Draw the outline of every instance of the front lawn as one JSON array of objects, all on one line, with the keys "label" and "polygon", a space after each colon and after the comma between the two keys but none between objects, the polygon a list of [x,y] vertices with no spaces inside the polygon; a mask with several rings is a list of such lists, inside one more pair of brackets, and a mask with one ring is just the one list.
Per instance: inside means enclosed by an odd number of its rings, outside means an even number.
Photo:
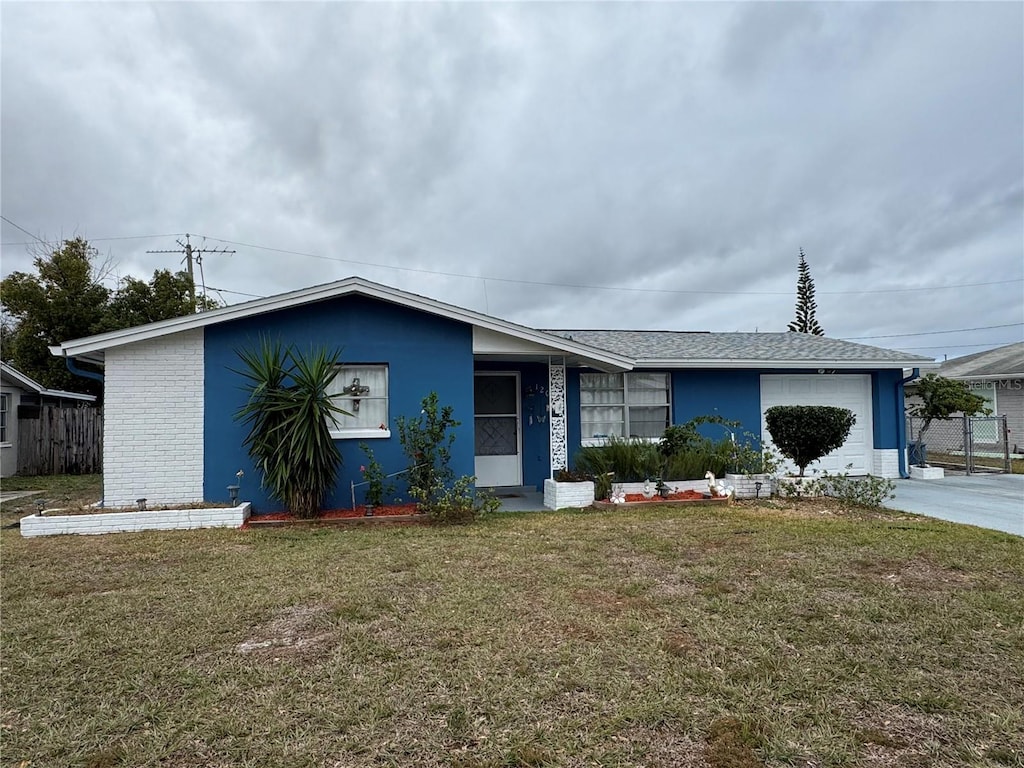
[{"label": "front lawn", "polygon": [[2,531],[2,762],[11,766],[463,766],[1021,766],[1020,735],[1024,730],[1024,539],[897,513],[834,515],[825,501],[807,500],[795,510],[741,505],[728,509],[652,509],[501,515],[473,527],[317,528],[134,534],[25,540],[14,530]]}]

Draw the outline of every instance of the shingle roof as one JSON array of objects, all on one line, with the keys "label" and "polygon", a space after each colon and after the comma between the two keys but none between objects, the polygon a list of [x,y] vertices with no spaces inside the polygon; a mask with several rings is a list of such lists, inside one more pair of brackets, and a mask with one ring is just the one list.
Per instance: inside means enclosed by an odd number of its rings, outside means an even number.
[{"label": "shingle roof", "polygon": [[889,367],[913,367],[934,362],[932,358],[835,339],[794,332],[776,333],[728,333],[616,330],[550,330],[550,332],[590,345],[635,358],[641,366],[646,361],[676,361],[680,364],[714,361],[733,362],[744,361],[758,363],[804,363],[811,365],[845,363],[885,364]]},{"label": "shingle roof", "polygon": [[938,373],[948,378],[979,377],[1007,378],[1024,376],[1024,341],[945,361],[940,367]]}]

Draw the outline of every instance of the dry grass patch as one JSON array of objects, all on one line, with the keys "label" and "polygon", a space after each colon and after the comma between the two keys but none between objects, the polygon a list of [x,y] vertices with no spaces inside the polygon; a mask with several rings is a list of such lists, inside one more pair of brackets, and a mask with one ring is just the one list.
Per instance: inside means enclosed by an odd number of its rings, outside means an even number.
[{"label": "dry grass patch", "polygon": [[0,646],[4,691],[0,757],[4,765],[297,766],[712,766],[997,766],[1021,764],[1014,735],[1024,730],[1024,689],[1008,671],[1024,667],[1024,542],[1016,537],[941,522],[740,507],[706,510],[632,509],[607,512],[505,515],[469,528],[215,530],[31,539],[4,530]]}]

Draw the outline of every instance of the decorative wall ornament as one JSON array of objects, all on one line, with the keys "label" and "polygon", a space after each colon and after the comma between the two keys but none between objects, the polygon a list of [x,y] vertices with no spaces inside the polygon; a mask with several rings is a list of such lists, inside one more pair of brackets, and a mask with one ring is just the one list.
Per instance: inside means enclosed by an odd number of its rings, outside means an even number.
[{"label": "decorative wall ornament", "polygon": [[370,391],[370,387],[360,384],[360,377],[355,377],[350,385],[343,388],[342,393],[353,397],[352,404],[352,408],[354,412],[358,412],[360,408],[360,397],[367,395]]}]

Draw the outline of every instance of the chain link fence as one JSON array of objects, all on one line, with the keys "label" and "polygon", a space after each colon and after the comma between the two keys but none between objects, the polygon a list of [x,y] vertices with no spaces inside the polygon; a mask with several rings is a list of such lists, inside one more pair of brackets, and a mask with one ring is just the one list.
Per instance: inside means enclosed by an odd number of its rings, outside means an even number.
[{"label": "chain link fence", "polygon": [[911,465],[927,464],[965,472],[969,474],[983,472],[1009,473],[1011,468],[1006,416],[974,417],[963,416],[940,420],[933,420],[922,435],[925,420],[919,417],[907,416],[908,458]]}]

